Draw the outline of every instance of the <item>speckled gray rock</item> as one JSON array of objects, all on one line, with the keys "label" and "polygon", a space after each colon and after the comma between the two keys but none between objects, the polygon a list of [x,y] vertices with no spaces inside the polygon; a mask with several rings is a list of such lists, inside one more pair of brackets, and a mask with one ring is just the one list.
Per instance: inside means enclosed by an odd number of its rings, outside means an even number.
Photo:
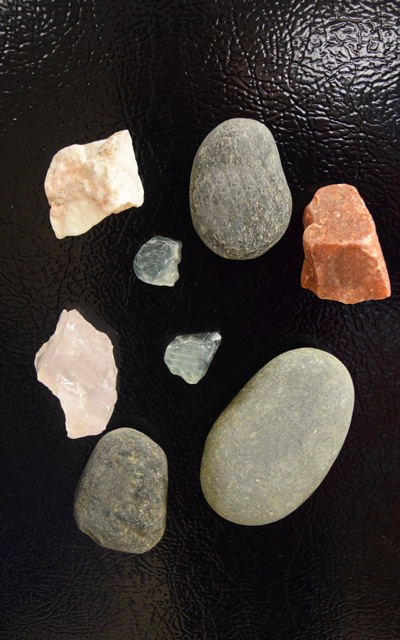
[{"label": "speckled gray rock", "polygon": [[144,553],[157,544],[162,537],[165,529],[168,474],[167,461],[164,451],[152,440],[144,434],[133,429],[121,428],[108,433],[99,441],[90,457],[79,481],[75,495],[74,506],[74,515],[78,527],[98,544],[111,549],[128,553]]},{"label": "speckled gray rock", "polygon": [[311,348],[302,348],[286,352],[271,361],[248,382],[228,406],[214,424],[206,441],[201,468],[201,484],[206,500],[219,515],[235,523],[246,525],[262,525],[281,519],[296,509],[310,496],[323,480],[338,455],[348,431],[354,406],[354,388],[349,372],[337,358],[323,351]]},{"label": "speckled gray rock", "polygon": [[206,245],[217,254],[228,259],[250,259],[260,256],[276,244],[285,232],[289,223],[292,209],[292,198],[282,168],[278,151],[273,136],[266,126],[252,119],[236,118],[224,122],[211,131],[199,147],[192,168],[190,184],[190,205],[193,223],[197,232]]}]

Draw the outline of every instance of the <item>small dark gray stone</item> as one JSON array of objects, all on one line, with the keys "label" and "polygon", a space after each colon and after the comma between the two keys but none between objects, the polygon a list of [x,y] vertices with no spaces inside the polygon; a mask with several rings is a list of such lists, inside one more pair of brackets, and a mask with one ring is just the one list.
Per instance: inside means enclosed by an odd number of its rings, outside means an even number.
[{"label": "small dark gray stone", "polygon": [[243,260],[260,256],[278,242],[288,227],[292,209],[292,198],[282,168],[278,151],[273,136],[266,126],[252,119],[236,118],[224,122],[210,132],[199,147],[193,163],[190,184],[190,206],[194,227],[205,244],[216,253],[225,258]]},{"label": "small dark gray stone", "polygon": [[162,537],[165,529],[168,474],[167,461],[164,451],[149,437],[133,429],[121,428],[106,434],[97,444],[88,461],[77,486],[74,503],[74,515],[78,527],[98,544],[111,549],[128,553],[144,553],[157,544]]},{"label": "small dark gray stone", "polygon": [[349,372],[337,358],[321,350],[310,348],[302,348],[286,352],[269,362],[243,388],[216,421],[206,441],[201,468],[201,484],[206,500],[219,515],[235,523],[246,525],[262,525],[281,519],[296,509],[310,496],[323,480],[338,455],[348,431],[354,406],[354,388]]}]

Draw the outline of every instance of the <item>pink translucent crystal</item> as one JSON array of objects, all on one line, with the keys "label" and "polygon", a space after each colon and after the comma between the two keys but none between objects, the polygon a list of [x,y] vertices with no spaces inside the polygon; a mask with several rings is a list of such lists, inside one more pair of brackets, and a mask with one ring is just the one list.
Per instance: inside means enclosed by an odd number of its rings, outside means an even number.
[{"label": "pink translucent crystal", "polygon": [[66,418],[66,428],[68,436],[72,438],[99,434],[105,429],[112,414],[117,398],[116,385],[117,373],[111,340],[106,334],[98,331],[75,310],[70,311],[62,310],[54,335],[37,352],[35,362],[38,380],[47,386],[59,399]]}]

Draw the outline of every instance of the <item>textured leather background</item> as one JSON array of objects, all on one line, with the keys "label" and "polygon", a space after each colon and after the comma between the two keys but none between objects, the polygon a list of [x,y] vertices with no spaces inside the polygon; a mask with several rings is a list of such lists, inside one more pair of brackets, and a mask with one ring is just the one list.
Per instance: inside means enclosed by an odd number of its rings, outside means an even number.
[{"label": "textured leather background", "polygon": [[[6,640],[190,640],[390,640],[400,637],[400,496],[399,259],[400,3],[383,1],[225,0],[90,0],[2,0],[0,7],[1,67],[1,262],[0,281],[2,360],[1,374],[0,555],[0,638]],[[357,398],[352,426],[340,456],[323,484],[303,506],[285,520],[263,527],[241,527],[220,519],[205,503],[198,483],[203,441],[217,416],[249,377],[277,353],[304,344],[328,349],[345,363],[353,376]],[[67,440],[60,403],[36,378],[33,362],[36,351],[53,332],[62,309],[75,307],[113,337],[119,370],[119,399],[108,429],[127,425],[144,430],[166,449],[170,478],[167,531],[159,545],[143,556],[129,556],[102,549],[77,529],[72,514],[74,488],[97,438]],[[188,208],[188,186],[192,160],[202,139],[217,123],[234,116],[252,117],[269,125],[276,139],[295,204],[292,221],[284,238],[262,258],[244,263],[227,261],[211,253],[193,231]],[[320,300],[300,287],[302,211],[317,188],[336,181],[356,185],[374,217],[393,286],[391,299],[349,306]],[[52,155],[64,146],[103,138],[124,127],[131,131],[146,195],[143,208],[111,217],[82,236],[58,241],[50,227],[43,183]],[[223,343],[205,379],[193,388],[169,373],[163,362],[164,348],[177,332],[220,329]],[[139,246],[156,233],[183,241],[181,278],[173,289],[151,287],[137,280],[130,265]]]}]

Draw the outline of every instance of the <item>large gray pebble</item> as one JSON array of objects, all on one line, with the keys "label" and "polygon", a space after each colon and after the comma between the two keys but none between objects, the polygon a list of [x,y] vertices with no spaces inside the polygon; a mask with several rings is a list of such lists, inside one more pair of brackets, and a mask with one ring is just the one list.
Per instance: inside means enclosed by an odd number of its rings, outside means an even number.
[{"label": "large gray pebble", "polygon": [[281,519],[299,507],[315,490],[323,480],[339,453],[348,431],[354,406],[354,388],[349,372],[337,358],[321,350],[310,348],[302,348],[286,352],[272,360],[247,383],[216,421],[206,441],[201,468],[201,484],[206,499],[212,508],[223,517],[235,523],[246,525],[262,525]]},{"label": "large gray pebble", "polygon": [[101,546],[123,552],[140,554],[146,552],[159,542],[165,531],[168,472],[166,454],[155,442],[145,435],[133,429],[121,428],[108,433],[99,441],[90,457],[82,474],[75,494],[74,507],[74,517],[79,528]]},{"label": "large gray pebble", "polygon": [[258,257],[275,245],[285,232],[289,223],[292,209],[292,198],[282,168],[278,151],[273,136],[266,126],[252,119],[236,118],[224,122],[211,131],[199,147],[192,168],[190,184],[190,205],[193,223],[198,234],[208,247],[222,257],[241,260]]}]

